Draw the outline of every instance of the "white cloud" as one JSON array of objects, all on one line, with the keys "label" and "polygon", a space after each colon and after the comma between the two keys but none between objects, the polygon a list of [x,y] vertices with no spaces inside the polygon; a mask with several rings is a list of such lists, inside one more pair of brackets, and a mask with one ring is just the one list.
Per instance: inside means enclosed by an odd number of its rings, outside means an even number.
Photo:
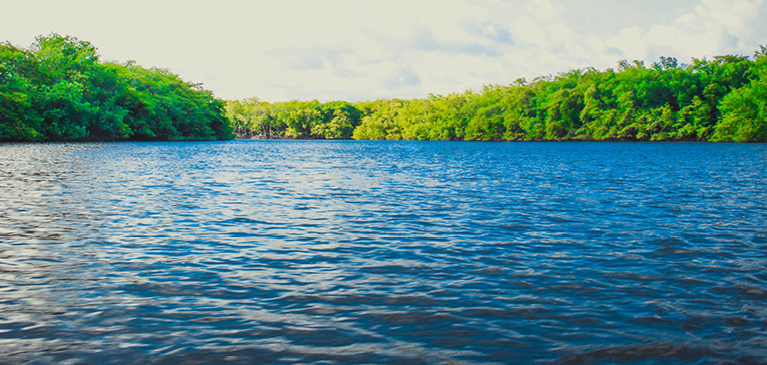
[{"label": "white cloud", "polygon": [[749,54],[767,39],[767,27],[760,22],[767,12],[764,0],[646,0],[642,2],[620,2],[586,0],[393,0],[385,2],[370,0],[294,0],[272,1],[223,0],[219,2],[180,0],[135,0],[129,3],[105,0],[46,1],[42,0],[0,0],[4,18],[0,25],[0,39],[27,47],[35,36],[52,32],[73,35],[92,42],[106,59],[124,60],[135,59],[140,65],[168,68],[190,81],[202,82],[222,98],[243,98],[253,96],[270,101],[295,99],[360,100],[387,97],[422,97],[430,93],[447,93],[479,88],[484,84],[507,84],[520,77],[529,78],[592,65],[601,69],[614,66],[619,59],[643,59],[653,63],[660,55],[678,57],[683,63],[694,57],[734,53]]},{"label": "white cloud", "polygon": [[556,8],[552,5],[550,1],[546,0],[530,0],[527,9],[533,15],[540,19],[550,19],[556,16],[557,12]]},{"label": "white cloud", "polygon": [[550,45],[547,35],[538,23],[532,17],[524,17],[515,22],[514,27],[514,34],[519,41],[529,46],[536,46],[542,48],[548,48]]},{"label": "white cloud", "polygon": [[759,14],[764,14],[765,10],[761,0],[702,0],[697,6],[668,24],[654,24],[646,31],[638,27],[626,28],[619,35],[607,40],[605,44],[620,49],[630,59],[641,59],[654,60],[661,56],[675,56],[686,62],[691,57],[699,57],[736,53],[748,53],[759,45],[754,40],[755,36],[764,39],[765,34],[754,34],[752,24],[760,21]]}]

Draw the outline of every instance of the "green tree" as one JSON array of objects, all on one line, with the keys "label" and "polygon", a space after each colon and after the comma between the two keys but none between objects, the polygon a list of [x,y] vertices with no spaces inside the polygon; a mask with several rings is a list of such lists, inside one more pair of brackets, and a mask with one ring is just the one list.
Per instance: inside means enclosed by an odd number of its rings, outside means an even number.
[{"label": "green tree", "polygon": [[722,114],[722,121],[716,126],[712,141],[760,142],[767,142],[767,57],[764,46],[761,52],[757,52],[755,62],[748,71],[749,83],[728,93],[724,98],[720,106],[720,110]]},{"label": "green tree", "polygon": [[150,139],[173,140],[225,139],[234,137],[223,109],[225,104],[199,85],[185,82],[176,75],[161,69],[144,69],[130,62],[123,64],[100,61],[96,48],[88,42],[71,37],[53,34],[39,37],[27,52],[7,44],[0,44],[0,140],[85,140],[102,141],[131,139]]}]

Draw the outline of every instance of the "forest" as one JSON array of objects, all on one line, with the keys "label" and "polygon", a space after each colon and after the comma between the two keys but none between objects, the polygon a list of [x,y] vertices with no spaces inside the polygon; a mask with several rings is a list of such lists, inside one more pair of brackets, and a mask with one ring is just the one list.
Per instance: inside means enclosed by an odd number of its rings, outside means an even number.
[{"label": "forest", "polygon": [[681,64],[674,57],[663,57],[648,67],[641,61],[619,61],[616,69],[599,70],[587,68],[527,80],[519,79],[510,85],[488,85],[477,91],[430,96],[420,99],[384,99],[354,103],[344,102],[294,101],[271,103],[254,98],[226,102],[226,113],[238,138],[263,138],[411,140],[530,141],[680,141],[767,142],[767,49],[763,45],[752,57],[733,55],[718,56],[711,59],[692,59],[691,64]]},{"label": "forest", "polygon": [[140,67],[133,62],[119,63],[101,61],[95,47],[88,42],[72,37],[53,34],[38,37],[29,50],[18,48],[9,43],[0,43],[0,141],[106,141],[129,140],[207,140],[230,139],[234,137],[226,115],[224,101],[217,99],[200,85],[187,82],[165,69]]},{"label": "forest", "polygon": [[509,85],[486,85],[482,89],[416,99],[382,99],[360,102],[334,101],[326,102],[297,100],[271,103],[254,98],[225,101],[216,98],[200,84],[190,83],[165,69],[140,67],[131,61],[123,63],[102,61],[94,45],[73,37],[53,34],[37,37],[30,49],[18,48],[9,43],[0,43],[0,141],[211,140],[241,138],[516,141],[706,141],[767,142],[767,47],[762,46],[753,56],[729,55],[693,60],[685,65],[672,57],[663,57],[648,67],[641,61],[619,61],[615,69],[584,68],[528,80],[521,78]]}]

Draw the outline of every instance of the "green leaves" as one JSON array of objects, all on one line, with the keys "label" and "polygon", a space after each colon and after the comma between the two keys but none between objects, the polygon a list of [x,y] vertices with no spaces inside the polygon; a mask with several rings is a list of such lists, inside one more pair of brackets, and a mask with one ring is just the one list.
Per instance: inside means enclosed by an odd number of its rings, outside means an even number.
[{"label": "green leaves", "polygon": [[261,138],[334,139],[350,139],[356,127],[360,124],[361,112],[352,104],[342,101],[323,103],[316,101],[292,101],[272,104],[260,101],[256,98],[251,98],[238,101],[226,101],[226,114],[234,128],[236,134],[241,138]]},{"label": "green leaves", "polygon": [[767,142],[767,57],[761,56],[750,70],[752,80],[746,85],[733,91],[725,96],[721,104],[722,121],[716,126],[712,141],[758,142]]},{"label": "green leaves", "polygon": [[762,47],[753,60],[742,56],[719,56],[710,61],[694,59],[691,65],[681,64],[674,57],[663,57],[649,68],[641,61],[620,61],[618,69],[601,71],[589,68],[535,78],[531,82],[521,78],[509,86],[487,85],[479,92],[468,91],[462,94],[432,95],[424,99],[383,99],[352,104],[341,102],[324,103],[294,101],[274,104],[244,100],[227,104],[228,116],[240,135],[263,134],[267,127],[283,136],[295,138],[325,138],[441,140],[536,140],[751,141],[767,141],[767,47]]},{"label": "green leaves", "polygon": [[133,63],[119,64],[100,61],[95,47],[74,37],[53,34],[38,37],[29,51],[17,49],[9,44],[0,44],[0,140],[34,140],[65,141],[76,140],[105,141],[131,139],[172,140],[201,140],[234,138],[229,123],[224,113],[224,103],[196,84],[188,83],[166,70],[141,68]]}]

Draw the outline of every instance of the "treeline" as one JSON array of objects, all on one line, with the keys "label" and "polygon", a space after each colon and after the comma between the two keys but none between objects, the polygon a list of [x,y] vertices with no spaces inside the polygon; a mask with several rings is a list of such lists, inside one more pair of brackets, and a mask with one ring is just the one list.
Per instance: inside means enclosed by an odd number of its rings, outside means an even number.
[{"label": "treeline", "polygon": [[432,95],[424,99],[384,99],[351,104],[340,101],[326,103],[298,101],[269,103],[253,99],[227,102],[227,115],[240,138],[333,138],[419,140],[500,140],[523,141],[556,140],[695,141],[767,141],[767,49],[762,47],[752,58],[744,56],[719,56],[709,60],[693,59],[691,64],[680,65],[675,58],[661,57],[660,61],[648,67],[641,61],[620,61],[617,68],[603,71],[587,68],[530,80],[520,79],[508,86],[490,85],[477,92],[469,91],[447,95]]},{"label": "treeline", "polygon": [[317,101],[295,101],[272,103],[260,101],[256,97],[239,101],[226,101],[227,114],[232,127],[239,138],[272,138],[321,139],[349,139],[357,126],[359,126],[362,115],[358,107],[345,101],[335,101],[321,104]]},{"label": "treeline", "polygon": [[234,137],[225,114],[224,103],[198,84],[188,83],[165,69],[146,69],[129,62],[123,64],[101,61],[96,50],[90,43],[72,37],[53,34],[39,37],[29,50],[17,48],[9,43],[0,43],[0,141],[102,141],[125,140],[204,140],[229,139]]}]

